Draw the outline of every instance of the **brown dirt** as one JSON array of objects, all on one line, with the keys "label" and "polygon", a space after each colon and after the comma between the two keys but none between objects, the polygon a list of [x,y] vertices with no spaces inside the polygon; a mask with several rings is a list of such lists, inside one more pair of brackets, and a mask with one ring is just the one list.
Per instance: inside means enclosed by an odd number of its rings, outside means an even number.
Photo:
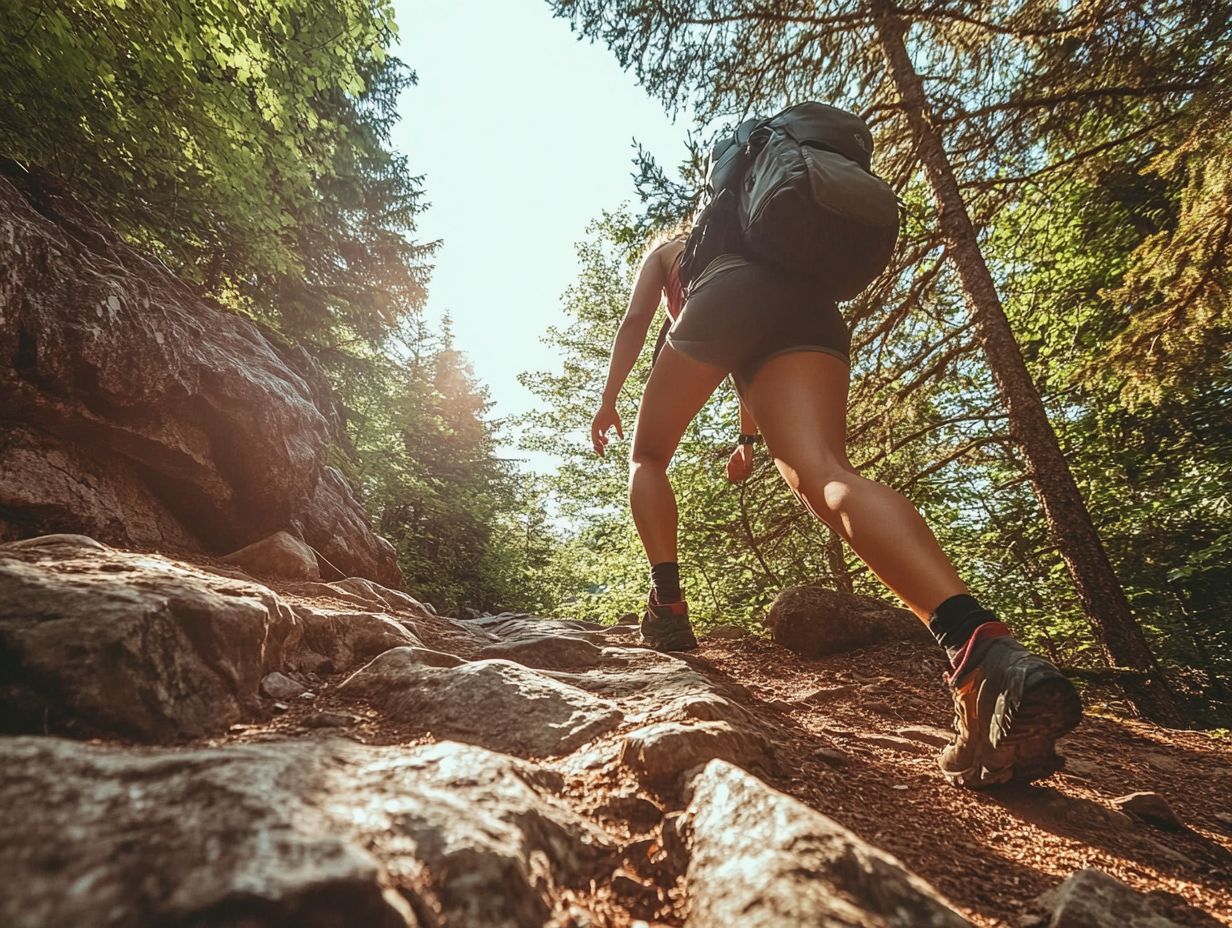
[{"label": "brown dirt", "polygon": [[[1061,747],[1070,762],[1067,770],[1033,786],[975,792],[947,785],[935,765],[935,746],[869,742],[869,738],[895,735],[909,725],[949,729],[951,710],[939,656],[920,644],[904,643],[808,661],[763,638],[704,641],[688,662],[737,692],[773,733],[779,769],[764,779],[895,856],[931,883],[978,927],[1016,925],[1027,903],[1079,868],[1097,868],[1148,894],[1182,925],[1232,925],[1232,823],[1228,803],[1232,781],[1232,744],[1209,734],[1169,730],[1093,710]],[[615,765],[567,777],[566,797],[577,810],[597,823],[624,849],[612,872],[597,873],[591,885],[565,891],[558,911],[589,912],[590,920],[563,915],[558,925],[680,925],[685,914],[678,855],[667,853],[651,802],[666,814],[683,806],[680,795],[649,793]],[[434,740],[430,733],[409,724],[392,724],[376,711],[334,693],[340,676],[323,681],[313,702],[293,704],[264,722],[239,726],[209,744],[291,737],[347,736],[366,743],[416,745]],[[1160,792],[1189,827],[1174,833],[1109,815],[1112,798],[1142,789]],[[358,717],[350,727],[307,730],[303,719],[326,709]],[[622,731],[605,736],[600,746],[618,743]],[[837,760],[818,757],[818,750],[841,753]]]},{"label": "brown dirt", "polygon": [[[949,729],[951,703],[941,679],[943,659],[915,644],[899,644],[809,661],[763,639],[705,642],[698,655],[717,677],[745,684],[751,701],[778,715],[795,734],[779,751],[783,772],[769,782],[896,856],[946,895],[977,926],[1012,925],[1025,904],[1079,868],[1097,868],[1152,896],[1183,925],[1232,924],[1232,819],[1227,819],[1232,778],[1232,743],[1199,732],[1167,730],[1151,724],[1092,713],[1062,745],[1069,769],[1035,785],[976,792],[948,786],[936,768],[933,748],[911,753],[865,742],[860,733],[892,734],[905,726],[928,725]],[[1111,798],[1148,789],[1164,796],[1190,830],[1176,834],[1141,824],[1128,828],[1105,821]],[[857,689],[818,705],[800,702],[813,691],[853,683]],[[813,758],[823,745],[848,753],[851,761],[837,770]]]}]

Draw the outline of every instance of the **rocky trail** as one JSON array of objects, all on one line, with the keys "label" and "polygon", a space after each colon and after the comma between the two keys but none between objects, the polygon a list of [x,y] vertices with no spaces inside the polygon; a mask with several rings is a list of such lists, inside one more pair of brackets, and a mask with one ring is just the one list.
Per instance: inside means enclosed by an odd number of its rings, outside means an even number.
[{"label": "rocky trail", "polygon": [[395,549],[373,531],[361,499],[334,461],[346,458],[347,433],[325,376],[303,349],[200,296],[124,241],[53,179],[2,160],[0,167],[0,609],[0,925],[4,928],[241,928],[617,926],[872,926],[1049,925],[1055,928],[1159,928],[1232,924],[1232,746],[1207,734],[1166,730],[1094,712],[1063,746],[1070,766],[1036,787],[976,794],[945,785],[932,758],[948,736],[949,710],[938,652],[916,621],[883,604],[812,588],[785,590],[767,618],[773,640],[718,627],[693,655],[665,656],[638,647],[632,616],[608,626],[514,614],[444,617],[404,592]]},{"label": "rocky trail", "polygon": [[[1232,748],[1208,736],[1093,715],[1063,746],[1070,767],[1038,786],[974,793],[946,785],[932,758],[947,735],[948,703],[934,650],[914,640],[806,659],[772,641],[726,630],[683,658],[637,648],[636,629],[510,614],[456,620],[372,581],[261,580],[217,559],[189,562],[111,548],[82,536],[61,535],[0,545],[0,776],[1,923],[10,926],[108,925],[245,926],[954,925],[1162,926],[1232,924],[1232,817],[1227,810]],[[816,636],[848,634],[853,623],[837,607],[811,624]]]}]

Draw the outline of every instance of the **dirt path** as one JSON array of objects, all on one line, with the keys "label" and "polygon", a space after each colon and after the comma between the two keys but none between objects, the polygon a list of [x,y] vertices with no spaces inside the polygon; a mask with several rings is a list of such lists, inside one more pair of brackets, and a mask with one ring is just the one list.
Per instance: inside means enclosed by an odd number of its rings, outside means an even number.
[{"label": "dirt path", "polygon": [[[979,925],[1006,925],[1025,903],[1079,868],[1097,868],[1154,897],[1183,924],[1201,924],[1191,906],[1207,912],[1210,924],[1232,924],[1232,744],[1202,733],[1166,730],[1134,721],[1090,715],[1063,744],[1068,769],[1030,788],[1004,788],[979,793],[948,787],[936,770],[932,750],[873,743],[868,734],[896,736],[903,728],[926,725],[948,730],[951,712],[941,679],[942,661],[914,645],[897,645],[807,662],[767,640],[706,642],[700,653],[716,675],[745,684],[751,699],[778,715],[799,733],[783,750],[785,773],[768,781],[898,857],[932,883]],[[1156,791],[1164,796],[1190,830],[1179,832],[1128,825],[1119,817],[1108,816],[1112,799],[1136,791]],[[822,746],[840,749],[851,760],[837,769],[815,758]],[[855,690],[817,704],[807,701],[810,693],[851,683]]]}]

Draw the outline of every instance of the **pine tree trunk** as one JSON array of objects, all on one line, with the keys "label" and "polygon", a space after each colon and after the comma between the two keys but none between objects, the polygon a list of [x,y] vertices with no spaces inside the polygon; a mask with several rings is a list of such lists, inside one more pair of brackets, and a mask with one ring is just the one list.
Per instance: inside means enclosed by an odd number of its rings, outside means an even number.
[{"label": "pine tree trunk", "polygon": [[1042,401],[1026,366],[1002,306],[924,90],[904,43],[905,24],[886,0],[869,0],[881,51],[886,60],[940,211],[939,217],[987,360],[1007,412],[1010,432],[1025,454],[1029,477],[1051,533],[1068,568],[1081,603],[1092,623],[1108,664],[1146,671],[1146,682],[1125,685],[1126,693],[1143,716],[1165,725],[1178,725],[1181,718],[1171,691],[1132,612],[1046,414]]},{"label": "pine tree trunk", "polygon": [[850,594],[854,592],[854,584],[846,561],[843,541],[837,532],[827,526],[822,526],[827,536],[825,550],[835,590]]}]

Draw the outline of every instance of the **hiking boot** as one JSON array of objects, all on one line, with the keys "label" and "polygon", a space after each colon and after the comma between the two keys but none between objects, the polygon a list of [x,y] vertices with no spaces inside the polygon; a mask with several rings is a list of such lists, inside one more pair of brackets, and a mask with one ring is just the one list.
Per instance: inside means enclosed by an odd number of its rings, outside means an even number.
[{"label": "hiking boot", "polygon": [[695,649],[698,643],[689,622],[686,602],[662,604],[656,603],[652,595],[641,622],[641,640],[643,644],[660,652],[687,651]]},{"label": "hiking boot", "polygon": [[946,677],[954,699],[956,737],[941,753],[938,764],[949,782],[975,788],[1010,782],[1029,782],[1049,775],[1064,767],[1064,759],[1055,752],[1056,741],[1077,726],[1082,714],[1081,702],[1073,685],[1054,665],[1030,652],[1012,637],[1008,628],[999,622],[988,622],[978,627],[958,659],[956,669]]}]

